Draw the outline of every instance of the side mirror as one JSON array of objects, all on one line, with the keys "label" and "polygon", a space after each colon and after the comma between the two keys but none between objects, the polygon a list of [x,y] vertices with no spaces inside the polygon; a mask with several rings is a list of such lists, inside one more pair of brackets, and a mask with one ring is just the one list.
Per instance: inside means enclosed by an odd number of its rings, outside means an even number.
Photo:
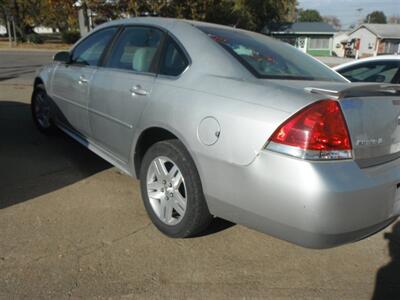
[{"label": "side mirror", "polygon": [[385,82],[386,78],[384,75],[379,74],[375,76],[375,82]]},{"label": "side mirror", "polygon": [[71,56],[69,52],[65,51],[61,51],[61,52],[56,53],[53,58],[53,62],[54,61],[62,62],[67,64],[70,63],[71,59]]}]

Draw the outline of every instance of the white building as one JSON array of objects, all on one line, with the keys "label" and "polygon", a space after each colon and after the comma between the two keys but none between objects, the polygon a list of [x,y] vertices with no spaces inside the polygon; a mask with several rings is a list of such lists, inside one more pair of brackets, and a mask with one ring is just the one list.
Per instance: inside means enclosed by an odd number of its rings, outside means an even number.
[{"label": "white building", "polygon": [[400,37],[400,24],[362,24],[357,28],[349,34],[349,39],[354,39],[352,38],[360,39],[359,52],[359,57],[364,57],[385,54],[392,54],[399,53]]},{"label": "white building", "polygon": [[336,32],[333,39],[333,52],[339,57],[344,57],[345,55],[345,50],[343,44],[344,43],[348,41],[349,36],[348,32]]},{"label": "white building", "polygon": [[[40,26],[38,26],[34,28],[34,32],[38,33],[39,34],[46,34],[53,33],[53,32],[52,28]],[[2,25],[0,25],[0,35],[5,35],[7,32],[6,27]],[[58,31],[59,30],[55,31],[58,32]]]},{"label": "white building", "polygon": [[0,25],[0,35],[5,35],[7,31],[6,32],[6,27],[2,25]]}]

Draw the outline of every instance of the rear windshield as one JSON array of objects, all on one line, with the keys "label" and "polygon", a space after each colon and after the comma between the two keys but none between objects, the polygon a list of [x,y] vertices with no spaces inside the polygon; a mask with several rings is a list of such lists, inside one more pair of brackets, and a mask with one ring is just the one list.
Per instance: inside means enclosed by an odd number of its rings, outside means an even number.
[{"label": "rear windshield", "polygon": [[311,80],[336,81],[344,82],[345,80],[339,75],[328,67],[317,61],[288,44],[267,37],[261,34],[238,30],[214,27],[210,26],[198,26],[198,28],[219,44],[232,55],[251,72],[257,77],[261,78],[276,79]]}]

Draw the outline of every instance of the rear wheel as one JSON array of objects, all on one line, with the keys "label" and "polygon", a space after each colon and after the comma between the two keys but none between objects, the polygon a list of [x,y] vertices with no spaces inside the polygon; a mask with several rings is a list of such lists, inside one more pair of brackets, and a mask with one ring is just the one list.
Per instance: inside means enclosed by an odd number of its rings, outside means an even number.
[{"label": "rear wheel", "polygon": [[159,230],[170,237],[183,238],[195,235],[207,228],[212,219],[205,201],[198,172],[191,157],[185,147],[177,140],[169,140],[155,143],[146,153],[143,159],[140,174],[142,196],[146,210],[152,221]]},{"label": "rear wheel", "polygon": [[35,88],[32,96],[31,109],[33,120],[36,126],[42,133],[52,135],[55,131],[55,127],[51,120],[51,108],[50,101],[48,97],[44,87],[42,84],[38,84]]}]

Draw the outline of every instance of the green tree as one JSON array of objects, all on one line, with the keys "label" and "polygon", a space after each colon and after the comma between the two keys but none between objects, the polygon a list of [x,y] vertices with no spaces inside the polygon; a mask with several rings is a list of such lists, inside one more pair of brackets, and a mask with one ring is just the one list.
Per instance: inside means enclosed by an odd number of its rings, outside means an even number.
[{"label": "green tree", "polygon": [[180,18],[211,22],[228,25],[236,26],[242,28],[254,30],[259,30],[264,27],[267,23],[274,21],[287,21],[289,16],[293,16],[296,5],[296,0],[282,0],[278,1],[270,0],[126,0],[124,5],[127,7],[127,12],[133,16],[137,16],[144,12],[155,13],[165,17]]},{"label": "green tree", "polygon": [[367,15],[364,21],[366,23],[372,23],[385,24],[387,23],[387,19],[385,14],[381,11],[373,11],[373,12]]},{"label": "green tree", "polygon": [[[218,23],[253,30],[261,30],[267,23],[274,22],[292,21],[296,8],[296,0],[79,0],[81,7],[88,8],[94,12],[94,22],[98,23],[127,16],[140,16],[143,12],[154,13],[164,17],[183,18]],[[78,2],[75,0],[0,0],[0,18],[5,19],[6,10],[14,17],[19,35],[23,37],[32,32],[34,27],[41,25],[59,29],[62,33],[77,27],[77,9],[73,6]]]},{"label": "green tree", "polygon": [[299,13],[299,16],[298,21],[301,22],[322,22],[323,20],[323,19],[320,14],[317,10],[309,9],[305,10],[301,10]]},{"label": "green tree", "polygon": [[234,11],[237,17],[237,23],[238,27],[240,27],[252,30],[261,30],[267,23],[276,22],[290,21],[289,18],[293,13],[295,9],[296,4],[295,0],[278,1],[268,0],[239,0],[235,2],[235,7]]},{"label": "green tree", "polygon": [[0,18],[5,19],[6,15],[14,20],[18,37],[22,40],[25,40],[27,35],[32,33],[35,26],[46,26],[59,29],[61,32],[77,27],[77,12],[73,5],[77,1],[73,0],[0,0]]},{"label": "green tree", "polygon": [[75,0],[42,0],[42,4],[41,9],[42,12],[38,23],[41,25],[57,29],[62,33],[70,30],[74,30],[78,28],[78,20],[77,16],[78,14],[77,10],[74,6]]}]

